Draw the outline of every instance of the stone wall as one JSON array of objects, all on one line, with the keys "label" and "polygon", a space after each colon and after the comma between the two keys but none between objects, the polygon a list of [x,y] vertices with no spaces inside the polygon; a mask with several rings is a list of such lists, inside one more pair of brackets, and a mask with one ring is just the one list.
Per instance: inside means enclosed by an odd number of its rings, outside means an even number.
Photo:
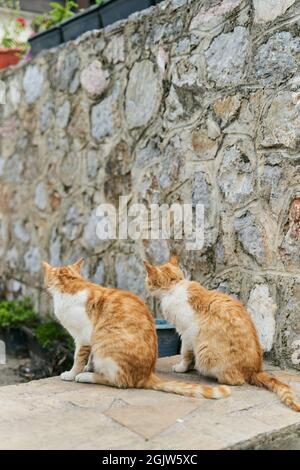
[{"label": "stone wall", "polygon": [[[142,258],[146,256],[155,263],[165,261],[174,247],[180,252],[182,264],[193,278],[210,288],[218,288],[239,297],[248,307],[258,326],[264,346],[282,364],[297,366],[296,342],[300,337],[300,178],[299,163],[300,129],[299,112],[300,80],[299,69],[300,51],[299,24],[300,2],[293,0],[212,0],[172,0],[101,31],[88,33],[78,40],[43,54],[27,64],[4,72],[0,76],[7,86],[7,104],[1,107],[0,190],[0,246],[2,289],[7,296],[32,295],[43,313],[49,308],[47,298],[41,291],[41,259],[47,259],[54,264],[68,263],[81,255],[86,257],[85,274],[99,283],[128,289],[145,297]],[[145,204],[183,202],[203,203],[205,207],[205,245],[201,251],[186,251],[182,242],[121,240],[102,243],[96,236],[96,206],[104,201],[116,204],[120,195],[130,195],[131,201]],[[152,310],[157,313],[157,306],[147,299]]]}]

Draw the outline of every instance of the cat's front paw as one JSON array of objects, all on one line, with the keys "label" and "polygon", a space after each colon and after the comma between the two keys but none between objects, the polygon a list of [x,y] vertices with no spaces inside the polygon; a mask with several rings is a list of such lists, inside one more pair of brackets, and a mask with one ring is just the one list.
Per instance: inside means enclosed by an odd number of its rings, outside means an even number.
[{"label": "cat's front paw", "polygon": [[93,383],[93,374],[89,372],[84,372],[80,373],[76,376],[75,381],[81,383]]},{"label": "cat's front paw", "polygon": [[173,365],[172,368],[173,372],[179,373],[183,373],[187,372],[188,368],[187,369],[186,365],[181,362],[180,363]]},{"label": "cat's front paw", "polygon": [[75,379],[76,375],[72,370],[70,371],[66,371],[62,373],[61,374],[60,376],[61,380],[68,381],[73,381]]}]

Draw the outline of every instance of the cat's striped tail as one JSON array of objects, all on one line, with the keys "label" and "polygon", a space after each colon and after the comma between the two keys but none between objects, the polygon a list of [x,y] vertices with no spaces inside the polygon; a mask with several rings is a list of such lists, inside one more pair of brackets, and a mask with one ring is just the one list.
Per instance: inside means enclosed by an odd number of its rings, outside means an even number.
[{"label": "cat's striped tail", "polygon": [[160,378],[154,374],[152,374],[144,388],[176,394],[191,397],[203,397],[211,399],[216,399],[225,398],[231,395],[230,388],[224,385],[218,386],[213,387],[205,385],[195,384],[179,381],[167,381]]},{"label": "cat's striped tail", "polygon": [[265,372],[261,372],[257,373],[254,373],[251,378],[249,382],[253,385],[264,387],[269,390],[277,394],[283,403],[295,411],[300,412],[300,403],[297,402],[294,394],[290,386],[282,382],[275,377]]}]

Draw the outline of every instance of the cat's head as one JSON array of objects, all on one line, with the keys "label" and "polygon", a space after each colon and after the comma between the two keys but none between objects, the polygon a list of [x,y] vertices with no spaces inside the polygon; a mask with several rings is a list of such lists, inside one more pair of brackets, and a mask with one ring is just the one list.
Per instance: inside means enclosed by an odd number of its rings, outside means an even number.
[{"label": "cat's head", "polygon": [[51,288],[59,287],[59,286],[64,284],[66,280],[69,280],[81,278],[80,269],[85,259],[81,258],[76,263],[69,265],[61,267],[52,267],[48,262],[43,262],[44,274],[44,285],[47,290],[51,290]]},{"label": "cat's head", "polygon": [[154,295],[170,289],[176,285],[176,284],[184,279],[184,275],[179,266],[179,261],[177,255],[172,255],[168,263],[159,266],[155,266],[146,261],[144,263],[147,272],[146,283],[146,287],[148,291]]}]

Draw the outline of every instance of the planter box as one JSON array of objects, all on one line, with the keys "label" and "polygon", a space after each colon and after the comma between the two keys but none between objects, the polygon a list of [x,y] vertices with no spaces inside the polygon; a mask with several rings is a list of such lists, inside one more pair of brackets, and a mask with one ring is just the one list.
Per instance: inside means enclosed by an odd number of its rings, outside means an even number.
[{"label": "planter box", "polygon": [[128,18],[131,14],[145,9],[150,7],[156,4],[156,0],[111,0],[111,1],[99,7],[103,27],[111,24],[117,21]]},{"label": "planter box", "polygon": [[91,7],[87,10],[74,16],[57,27],[52,28],[31,38],[29,42],[31,46],[31,52],[33,57],[43,50],[59,46],[62,43],[75,39],[84,33],[91,30],[100,29],[117,21],[128,18],[131,14],[148,8],[161,2],[163,0],[109,0],[102,5]]},{"label": "planter box", "polygon": [[16,65],[20,60],[20,57],[21,49],[17,48],[9,48],[11,49],[4,48],[0,48],[0,69],[3,69],[7,67],[12,65]]},{"label": "planter box", "polygon": [[158,357],[166,357],[176,355],[180,353],[180,339],[178,334],[174,326],[170,325],[169,323],[164,320],[159,320],[159,318],[156,322],[156,327],[158,339]]},{"label": "planter box", "polygon": [[76,39],[79,36],[88,31],[96,29],[101,29],[102,25],[101,22],[101,18],[99,14],[100,6],[94,6],[83,12],[76,15],[70,19],[62,23],[61,26],[63,41],[64,42]]},{"label": "planter box", "polygon": [[55,27],[36,35],[32,37],[29,41],[31,48],[31,53],[33,57],[43,50],[48,49],[59,46],[62,42],[62,35],[60,27]]}]

